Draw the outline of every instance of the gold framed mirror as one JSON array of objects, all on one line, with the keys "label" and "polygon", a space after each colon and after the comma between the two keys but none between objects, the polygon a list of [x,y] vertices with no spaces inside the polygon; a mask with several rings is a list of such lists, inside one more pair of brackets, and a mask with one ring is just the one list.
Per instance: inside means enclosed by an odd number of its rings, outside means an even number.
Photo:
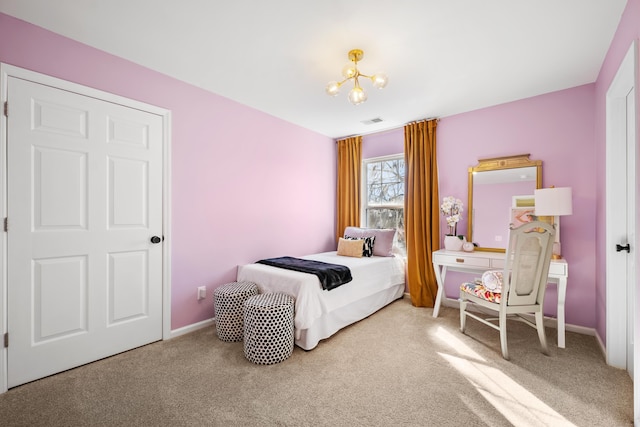
[{"label": "gold framed mirror", "polygon": [[468,216],[467,239],[477,245],[476,250],[484,251],[505,252],[508,237],[509,225],[516,206],[533,208],[533,200],[534,190],[542,187],[542,160],[529,160],[529,154],[523,154],[513,156],[479,159],[477,165],[468,168]]}]

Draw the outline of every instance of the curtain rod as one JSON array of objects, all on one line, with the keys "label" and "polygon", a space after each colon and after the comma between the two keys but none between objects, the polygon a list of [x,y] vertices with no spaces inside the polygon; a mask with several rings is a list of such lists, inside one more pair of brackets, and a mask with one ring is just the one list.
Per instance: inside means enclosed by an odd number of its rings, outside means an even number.
[{"label": "curtain rod", "polygon": [[350,135],[337,138],[333,138],[336,142],[340,140],[358,136],[364,136],[371,135],[379,133],[382,133],[398,129],[403,128],[407,125],[424,121],[436,120],[437,123],[441,121],[441,118],[429,118],[425,119],[420,119],[405,123],[404,124],[387,128],[375,130],[367,133],[355,134]]},{"label": "curtain rod", "polygon": [[405,125],[410,124],[416,123],[424,121],[427,121],[436,120],[436,122],[438,122],[442,119],[440,118],[437,117],[433,118],[421,119],[405,123]]}]

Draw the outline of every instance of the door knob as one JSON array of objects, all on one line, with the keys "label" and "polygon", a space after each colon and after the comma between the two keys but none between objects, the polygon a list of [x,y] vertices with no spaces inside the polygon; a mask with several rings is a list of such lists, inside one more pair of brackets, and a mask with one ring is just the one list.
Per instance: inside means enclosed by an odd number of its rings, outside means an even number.
[{"label": "door knob", "polygon": [[624,245],[616,244],[616,250],[617,252],[626,251],[629,253],[630,253],[630,246],[627,242],[627,244],[623,246]]},{"label": "door knob", "polygon": [[156,244],[161,242],[163,240],[158,236],[153,236],[154,237],[151,237],[150,241],[152,242],[150,243]]}]

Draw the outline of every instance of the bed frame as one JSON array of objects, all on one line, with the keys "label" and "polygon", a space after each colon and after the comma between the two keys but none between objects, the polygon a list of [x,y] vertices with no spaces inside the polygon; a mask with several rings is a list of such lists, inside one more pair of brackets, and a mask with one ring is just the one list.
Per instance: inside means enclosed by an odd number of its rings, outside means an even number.
[{"label": "bed frame", "polygon": [[296,299],[295,311],[295,344],[306,350],[314,349],[321,340],[328,338],[343,328],[369,316],[394,301],[403,297],[405,289],[405,274],[404,261],[398,257],[382,257],[378,256],[358,258],[340,256],[334,251],[300,257],[329,263],[345,265],[351,270],[353,281],[329,291],[322,290],[319,280],[315,275],[293,271],[261,264],[250,264],[238,266],[237,281],[250,281],[257,284],[261,293],[268,292],[282,292],[291,295]]}]

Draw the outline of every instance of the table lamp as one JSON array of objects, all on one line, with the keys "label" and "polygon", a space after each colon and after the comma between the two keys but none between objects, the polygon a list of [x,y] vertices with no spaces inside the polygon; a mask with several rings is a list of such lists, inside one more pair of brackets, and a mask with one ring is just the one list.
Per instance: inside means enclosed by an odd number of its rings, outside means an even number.
[{"label": "table lamp", "polygon": [[537,189],[534,191],[535,203],[535,216],[553,216],[556,227],[555,241],[553,247],[552,259],[561,259],[560,230],[559,223],[560,221],[559,216],[572,215],[572,189],[569,187],[559,187],[557,188],[552,186],[551,188]]}]

